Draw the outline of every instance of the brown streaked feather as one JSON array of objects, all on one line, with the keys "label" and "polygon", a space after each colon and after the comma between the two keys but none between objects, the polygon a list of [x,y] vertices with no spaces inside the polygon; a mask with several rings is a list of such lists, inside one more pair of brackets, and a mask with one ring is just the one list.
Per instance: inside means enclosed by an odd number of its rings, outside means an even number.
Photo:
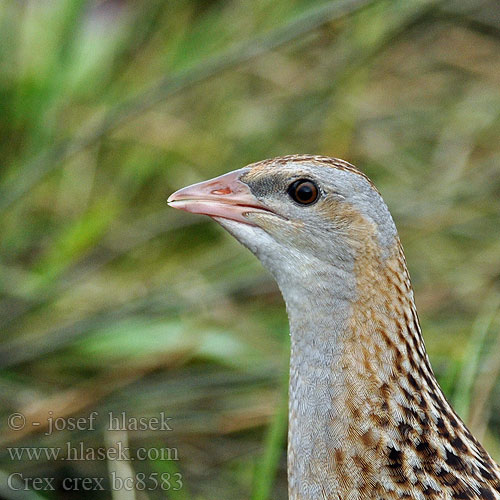
[{"label": "brown streaked feather", "polygon": [[362,177],[369,182],[372,187],[376,189],[376,188],[370,178],[353,165],[346,161],[341,159],[318,155],[301,154],[303,155],[296,154],[298,155],[289,155],[277,157],[261,161],[248,165],[253,170],[256,172],[261,168],[271,165],[281,166],[291,163],[295,163],[299,164],[304,162],[313,163],[354,173]]}]

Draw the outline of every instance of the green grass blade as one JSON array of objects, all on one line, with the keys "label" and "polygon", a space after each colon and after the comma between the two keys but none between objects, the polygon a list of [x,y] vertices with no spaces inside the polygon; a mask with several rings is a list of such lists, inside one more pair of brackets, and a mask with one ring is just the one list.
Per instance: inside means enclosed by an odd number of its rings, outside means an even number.
[{"label": "green grass blade", "polygon": [[[276,476],[280,460],[286,440],[287,435],[288,413],[288,371],[282,379],[281,396],[277,410],[270,424],[265,438],[263,455],[256,464],[253,483],[253,490],[251,496],[251,500],[266,500],[270,498],[274,480]],[[288,360],[289,353],[286,348],[286,356]]]}]

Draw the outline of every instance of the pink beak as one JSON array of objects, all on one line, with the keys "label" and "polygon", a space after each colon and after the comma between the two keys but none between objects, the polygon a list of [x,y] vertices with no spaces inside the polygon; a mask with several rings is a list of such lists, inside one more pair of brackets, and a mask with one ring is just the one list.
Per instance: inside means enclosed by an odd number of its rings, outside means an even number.
[{"label": "pink beak", "polygon": [[253,225],[245,216],[248,212],[272,213],[270,209],[260,202],[251,192],[248,186],[239,180],[241,176],[248,172],[250,168],[242,168],[212,179],[183,188],[170,195],[167,202],[171,207],[193,213],[207,215],[213,217],[219,217]]}]

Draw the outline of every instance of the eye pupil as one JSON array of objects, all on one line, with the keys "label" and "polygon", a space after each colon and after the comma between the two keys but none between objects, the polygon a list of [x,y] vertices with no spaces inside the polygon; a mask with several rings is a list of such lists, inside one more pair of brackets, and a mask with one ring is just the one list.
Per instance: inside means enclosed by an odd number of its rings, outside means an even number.
[{"label": "eye pupil", "polygon": [[300,200],[307,201],[314,197],[314,191],[311,186],[306,183],[298,187],[296,192],[297,196]]},{"label": "eye pupil", "polygon": [[292,199],[298,203],[305,205],[313,203],[318,197],[319,191],[317,187],[314,182],[307,180],[301,179],[294,182],[289,186],[288,193],[292,198]]}]

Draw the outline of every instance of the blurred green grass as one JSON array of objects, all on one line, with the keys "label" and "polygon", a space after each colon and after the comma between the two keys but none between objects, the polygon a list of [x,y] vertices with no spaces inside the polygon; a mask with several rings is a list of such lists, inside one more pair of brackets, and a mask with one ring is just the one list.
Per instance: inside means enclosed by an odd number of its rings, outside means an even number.
[{"label": "blurred green grass", "polygon": [[[445,391],[495,458],[500,460],[500,316],[498,312],[500,267],[500,30],[497,2],[485,0],[449,1],[408,0],[334,1],[113,1],[56,0],[0,3],[0,232],[0,391],[3,401],[0,418],[0,494],[7,498],[33,498],[29,492],[14,492],[4,483],[10,473],[57,478],[58,492],[38,491],[43,498],[111,498],[111,492],[62,492],[61,478],[107,476],[111,461],[11,460],[6,446],[62,446],[68,441],[98,448],[107,441],[106,412],[155,417],[162,411],[173,418],[173,432],[166,437],[153,432],[129,432],[131,447],[176,447],[180,461],[131,461],[129,472],[183,474],[183,490],[135,492],[137,498],[199,499],[286,498],[286,461],[282,398],[288,346],[287,319],[277,288],[258,262],[211,221],[166,209],[165,197],[177,188],[271,156],[294,153],[316,153],[342,157],[361,167],[377,184],[396,219],[414,283],[418,307],[431,360]],[[29,424],[53,416],[83,416],[99,411],[98,429],[93,432],[61,431],[48,436]],[[27,415],[26,431],[9,432],[6,417],[15,411]],[[113,492],[113,498],[128,498],[124,492]]]}]

